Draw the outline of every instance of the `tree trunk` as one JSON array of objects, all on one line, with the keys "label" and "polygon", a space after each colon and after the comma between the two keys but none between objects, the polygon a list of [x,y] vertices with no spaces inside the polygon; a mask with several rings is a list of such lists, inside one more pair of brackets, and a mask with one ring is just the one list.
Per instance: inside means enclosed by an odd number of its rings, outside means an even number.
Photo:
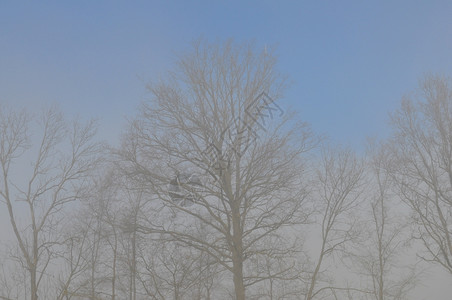
[{"label": "tree trunk", "polygon": [[117,255],[117,237],[115,232],[115,238],[113,256],[113,261],[112,280],[112,300],[115,300],[116,280],[116,273]]},{"label": "tree trunk", "polygon": [[37,287],[37,280],[36,276],[37,276],[36,272],[36,268],[34,266],[30,272],[31,278],[31,300],[38,300]]},{"label": "tree trunk", "polygon": [[234,286],[235,290],[236,300],[245,300],[245,290],[243,274],[243,245],[241,228],[240,223],[240,215],[237,208],[235,208],[232,213],[233,215],[233,238],[232,244],[233,248],[232,251],[233,273],[233,278]]},{"label": "tree trunk", "polygon": [[324,237],[320,254],[316,267],[312,276],[310,285],[307,296],[306,295],[306,300],[312,300],[315,286],[316,285],[317,277],[320,271],[320,269],[323,259],[325,253],[325,249],[326,237]]},{"label": "tree trunk", "polygon": [[34,211],[32,211],[33,221],[33,260],[32,265],[30,269],[31,291],[31,300],[38,300],[38,292],[37,273],[38,251],[38,235],[34,221]]},{"label": "tree trunk", "polygon": [[236,298],[236,300],[245,300],[245,289],[243,279],[243,263],[240,259],[236,258],[234,259],[233,260],[233,273],[234,271],[233,278],[234,286]]}]

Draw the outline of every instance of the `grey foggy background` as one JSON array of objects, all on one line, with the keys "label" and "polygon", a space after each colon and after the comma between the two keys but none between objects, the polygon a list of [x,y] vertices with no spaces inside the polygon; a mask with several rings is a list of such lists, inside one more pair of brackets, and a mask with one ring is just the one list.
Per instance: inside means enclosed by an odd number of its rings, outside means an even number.
[{"label": "grey foggy background", "polygon": [[[191,41],[201,37],[213,41],[233,38],[238,41],[253,39],[260,48],[276,46],[280,70],[289,76],[291,84],[283,100],[284,108],[297,110],[303,120],[311,124],[315,132],[327,135],[335,142],[350,146],[358,152],[363,151],[366,138],[370,136],[385,137],[389,136],[388,113],[397,107],[402,96],[414,90],[420,78],[426,73],[437,73],[450,75],[452,46],[452,4],[447,1],[417,2],[405,1],[374,4],[355,1],[336,3],[297,3],[264,1],[211,3],[207,1],[150,2],[140,1],[128,5],[120,2],[98,1],[93,3],[87,1],[74,3],[32,3],[0,2],[0,104],[7,104],[15,108],[25,107],[31,111],[38,110],[47,105],[57,104],[68,117],[79,116],[83,119],[98,118],[100,127],[99,138],[114,145],[118,144],[120,134],[127,124],[126,119],[134,117],[140,102],[150,96],[144,86],[150,81],[155,81],[168,70],[172,70],[174,58],[188,48]],[[449,276],[433,267],[419,287],[414,300],[429,299],[448,300],[452,292]],[[3,207],[0,211],[0,238],[3,244],[11,237],[8,216]],[[23,160],[23,169],[27,169],[27,162]]]}]

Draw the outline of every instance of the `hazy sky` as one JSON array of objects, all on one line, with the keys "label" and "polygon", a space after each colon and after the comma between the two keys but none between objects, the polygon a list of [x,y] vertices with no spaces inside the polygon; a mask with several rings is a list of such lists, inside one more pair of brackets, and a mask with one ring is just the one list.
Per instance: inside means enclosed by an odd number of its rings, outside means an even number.
[{"label": "hazy sky", "polygon": [[367,136],[384,136],[388,134],[387,116],[397,105],[403,95],[413,90],[424,73],[439,73],[451,76],[452,64],[452,1],[299,1],[65,1],[0,1],[0,102],[35,109],[45,104],[58,103],[67,114],[100,118],[102,137],[114,143],[125,123],[124,117],[133,116],[139,103],[148,96],[144,85],[172,69],[175,56],[183,52],[193,40],[202,37],[212,41],[221,41],[233,37],[237,42],[254,39],[259,47],[276,46],[282,72],[288,75],[292,82],[284,100],[285,107],[295,107],[316,132],[329,135],[334,141],[360,149]]},{"label": "hazy sky", "polygon": [[296,108],[317,132],[326,134],[338,142],[356,147],[362,145],[367,135],[387,135],[387,114],[395,108],[403,95],[416,87],[419,78],[426,72],[449,74],[452,67],[452,1],[390,1],[374,3],[367,1],[224,1],[33,1],[0,1],[0,101],[37,108],[45,103],[59,103],[67,113],[100,118],[102,127],[101,133],[110,141],[115,141],[124,123],[124,116],[133,116],[138,105],[147,95],[144,84],[171,70],[175,56],[188,48],[191,41],[200,37],[213,41],[221,41],[231,37],[239,41],[254,39],[258,46],[276,45],[280,63],[280,70],[288,75],[293,83],[286,95],[285,104]]}]

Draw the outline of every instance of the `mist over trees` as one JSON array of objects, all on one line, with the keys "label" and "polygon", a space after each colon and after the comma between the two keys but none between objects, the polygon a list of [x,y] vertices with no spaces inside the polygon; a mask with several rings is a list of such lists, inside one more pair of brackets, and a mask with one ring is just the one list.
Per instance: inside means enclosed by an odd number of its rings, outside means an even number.
[{"label": "mist over trees", "polygon": [[[250,43],[237,44],[231,41],[215,45],[201,40],[178,60],[175,69],[160,81],[149,84],[150,99],[143,102],[121,137],[121,146],[114,148],[99,142],[94,121],[67,120],[56,107],[35,114],[0,105],[0,207],[8,213],[11,239],[0,248],[0,299],[132,299],[305,299],[361,299],[394,300],[410,299],[410,292],[420,277],[418,266],[438,265],[452,274],[452,89],[448,77],[426,76],[415,95],[403,100],[399,109],[391,115],[392,135],[386,140],[369,144],[369,151],[360,155],[345,147],[333,145],[318,135],[283,103],[286,80],[277,68],[277,60],[271,50],[258,48]],[[419,260],[403,260],[407,252]]]}]

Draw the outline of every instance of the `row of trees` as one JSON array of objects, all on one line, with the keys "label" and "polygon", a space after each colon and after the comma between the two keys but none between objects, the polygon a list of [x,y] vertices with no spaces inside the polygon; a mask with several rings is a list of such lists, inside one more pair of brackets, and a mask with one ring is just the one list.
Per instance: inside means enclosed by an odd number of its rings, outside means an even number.
[{"label": "row of trees", "polygon": [[38,116],[0,106],[0,200],[9,217],[12,235],[2,253],[0,281],[0,299],[320,299],[406,299],[418,276],[414,261],[404,261],[400,254],[409,250],[425,261],[438,264],[452,273],[452,226],[452,92],[445,78],[426,77],[415,100],[405,99],[400,109],[392,115],[394,137],[380,144],[373,143],[363,159],[350,150],[329,146],[294,115],[284,111],[278,101],[282,97],[286,83],[276,69],[276,60],[268,51],[256,52],[253,46],[228,43],[213,45],[200,42],[194,45],[192,52],[180,58],[177,69],[162,82],[149,87],[153,99],[144,103],[123,136],[120,148],[110,148],[96,141],[95,122],[67,122],[57,110],[51,109]]}]

